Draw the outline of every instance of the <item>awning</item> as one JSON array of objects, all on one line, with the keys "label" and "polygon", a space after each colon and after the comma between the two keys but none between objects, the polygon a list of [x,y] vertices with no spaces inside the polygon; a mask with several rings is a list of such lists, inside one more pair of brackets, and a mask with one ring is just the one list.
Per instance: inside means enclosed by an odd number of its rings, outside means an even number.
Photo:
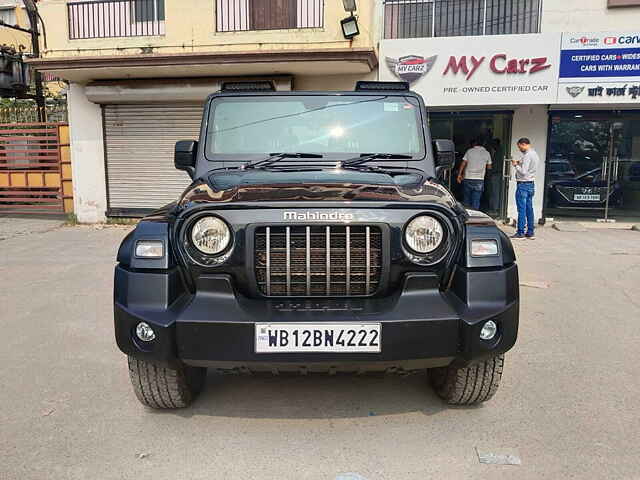
[{"label": "awning", "polygon": [[314,75],[365,74],[374,70],[379,62],[374,50],[362,48],[341,49],[275,50],[240,52],[234,51],[218,52],[154,54],[95,56],[88,57],[82,56],[48,57],[30,59],[26,61],[38,71],[47,72],[69,81],[84,83],[93,80],[137,78],[159,78],[270,75],[286,74],[293,75]]},{"label": "awning", "polygon": [[223,82],[230,81],[254,81],[267,80],[272,82],[277,90],[284,91],[292,90],[292,76],[288,75],[278,76],[236,77],[193,78],[175,79],[140,79],[106,80],[90,82],[85,87],[85,93],[89,101],[100,104],[166,103],[171,102],[179,102],[186,103],[193,102],[202,104],[208,95],[219,90]]}]

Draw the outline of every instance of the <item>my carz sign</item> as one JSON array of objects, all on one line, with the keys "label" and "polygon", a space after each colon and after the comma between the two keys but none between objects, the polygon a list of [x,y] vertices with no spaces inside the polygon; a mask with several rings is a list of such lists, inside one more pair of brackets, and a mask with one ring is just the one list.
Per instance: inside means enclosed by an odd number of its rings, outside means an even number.
[{"label": "my carz sign", "polygon": [[429,106],[546,104],[556,101],[559,58],[560,34],[543,34],[539,35],[513,35],[489,37],[460,37],[384,40],[381,45],[381,56],[385,61],[380,70],[380,80],[402,80],[402,70],[395,63],[407,58],[417,57],[431,60],[429,67],[421,76],[412,75],[411,88],[424,96]]}]

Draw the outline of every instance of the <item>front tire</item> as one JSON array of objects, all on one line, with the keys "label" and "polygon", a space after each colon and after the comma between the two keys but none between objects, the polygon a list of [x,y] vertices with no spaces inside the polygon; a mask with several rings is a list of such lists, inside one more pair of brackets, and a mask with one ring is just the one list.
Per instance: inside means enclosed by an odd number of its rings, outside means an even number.
[{"label": "front tire", "polygon": [[206,376],[206,368],[193,367],[185,365],[180,365],[176,368],[163,367],[154,363],[128,356],[129,375],[136,396],[141,403],[149,407],[157,409],[170,409],[187,407],[197,396],[203,388]]},{"label": "front tire", "polygon": [[450,405],[472,405],[484,402],[492,398],[498,389],[503,371],[504,354],[489,359],[475,363],[466,367],[458,367],[450,366],[430,369],[428,373],[431,384],[438,395]]}]

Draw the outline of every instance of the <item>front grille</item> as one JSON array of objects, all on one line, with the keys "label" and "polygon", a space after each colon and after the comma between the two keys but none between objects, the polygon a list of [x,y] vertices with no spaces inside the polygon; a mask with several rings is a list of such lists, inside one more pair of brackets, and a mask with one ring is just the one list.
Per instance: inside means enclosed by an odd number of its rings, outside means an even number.
[{"label": "front grille", "polygon": [[274,297],[293,296],[371,296],[379,287],[382,269],[382,233],[378,227],[368,226],[315,226],[282,226],[260,227],[255,230],[255,244],[254,261],[257,284],[260,292],[265,295]]}]

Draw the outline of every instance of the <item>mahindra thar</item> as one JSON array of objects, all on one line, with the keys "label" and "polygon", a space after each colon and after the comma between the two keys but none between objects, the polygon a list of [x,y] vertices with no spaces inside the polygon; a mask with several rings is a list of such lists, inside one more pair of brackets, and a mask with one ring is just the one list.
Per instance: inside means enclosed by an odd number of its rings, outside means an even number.
[{"label": "mahindra thar", "polygon": [[114,283],[115,334],[118,346],[128,357],[129,373],[136,396],[144,405],[155,408],[187,407],[204,386],[207,368],[230,373],[268,372],[327,373],[372,371],[406,373],[425,372],[437,394],[450,404],[473,404],[490,399],[497,391],[503,370],[504,355],[516,342],[519,313],[519,283],[514,251],[508,238],[485,214],[465,209],[438,180],[454,165],[454,146],[450,140],[431,140],[424,101],[403,82],[359,82],[354,92],[276,92],[268,82],[229,83],[206,100],[199,140],[178,141],[175,147],[175,166],[193,179],[179,199],[141,220],[119,247]]}]

